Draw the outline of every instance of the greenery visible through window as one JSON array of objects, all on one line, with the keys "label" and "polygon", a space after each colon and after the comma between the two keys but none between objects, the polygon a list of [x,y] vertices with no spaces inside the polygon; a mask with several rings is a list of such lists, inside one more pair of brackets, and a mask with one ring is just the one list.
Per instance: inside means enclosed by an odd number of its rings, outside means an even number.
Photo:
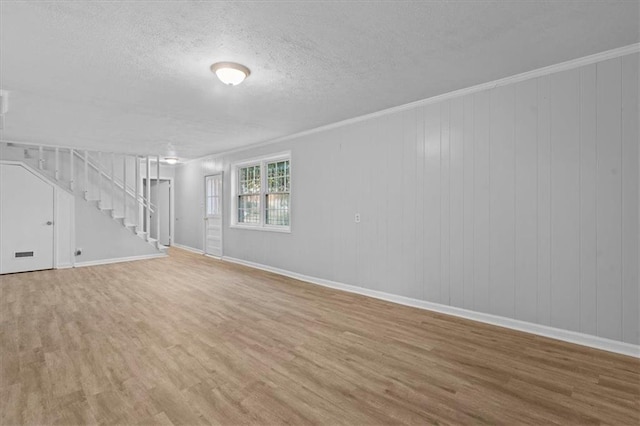
[{"label": "greenery visible through window", "polygon": [[289,211],[290,181],[289,160],[267,163],[267,181],[266,202],[265,223],[269,225],[289,226]]},{"label": "greenery visible through window", "polygon": [[239,165],[235,167],[236,189],[236,215],[234,222],[238,225],[246,225],[255,228],[272,228],[276,230],[289,230],[290,224],[290,198],[291,180],[290,159],[282,156],[257,160],[253,163]]},{"label": "greenery visible through window", "polygon": [[254,166],[243,167],[238,170],[239,175],[238,208],[238,223],[257,224],[260,222],[260,209],[261,169],[260,165],[252,165]]}]

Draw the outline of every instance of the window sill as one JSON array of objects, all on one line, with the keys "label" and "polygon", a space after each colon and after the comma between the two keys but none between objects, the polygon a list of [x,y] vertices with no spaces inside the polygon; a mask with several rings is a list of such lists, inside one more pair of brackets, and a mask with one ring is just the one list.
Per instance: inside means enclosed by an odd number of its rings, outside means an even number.
[{"label": "window sill", "polygon": [[262,231],[282,233],[291,233],[291,227],[282,227],[260,226],[252,226],[233,224],[229,227],[233,229],[238,229],[256,231]]}]

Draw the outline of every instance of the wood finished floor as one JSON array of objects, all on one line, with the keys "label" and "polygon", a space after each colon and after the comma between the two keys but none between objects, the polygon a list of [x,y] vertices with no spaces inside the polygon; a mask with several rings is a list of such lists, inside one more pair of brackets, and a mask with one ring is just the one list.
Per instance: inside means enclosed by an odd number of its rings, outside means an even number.
[{"label": "wood finished floor", "polygon": [[168,258],[75,269],[0,276],[0,421],[2,425],[22,424],[341,424],[362,425],[385,424],[640,424],[640,360],[328,289],[173,249]]}]

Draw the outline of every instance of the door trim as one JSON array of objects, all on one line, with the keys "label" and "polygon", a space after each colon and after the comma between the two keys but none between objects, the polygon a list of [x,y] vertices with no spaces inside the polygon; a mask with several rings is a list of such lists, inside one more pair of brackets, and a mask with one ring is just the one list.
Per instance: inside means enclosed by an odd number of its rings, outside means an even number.
[{"label": "door trim", "polygon": [[[224,220],[225,212],[224,212],[226,203],[224,201],[224,171],[219,172],[205,175],[203,181],[203,208],[202,212],[203,222],[203,254],[206,256],[218,259],[222,259],[224,255],[224,227],[225,223]],[[211,255],[207,253],[207,246],[206,242],[207,238],[207,227],[204,223],[206,220],[206,181],[208,177],[212,177],[215,176],[220,176],[221,182],[221,203],[222,201],[221,217],[220,222],[221,220],[221,239],[220,256]]]},{"label": "door trim", "polygon": [[[174,224],[175,220],[174,199],[175,199],[174,192],[175,185],[174,184],[174,177],[164,177],[161,175],[159,179],[161,181],[169,181],[170,188],[169,189],[169,241],[170,245],[173,245],[175,239],[174,236]],[[141,183],[140,187],[142,191],[146,184],[146,176],[140,176]],[[141,208],[140,217],[139,219],[141,224],[145,220],[143,212]],[[155,177],[151,176],[150,179],[151,183],[157,182],[159,180]]]}]

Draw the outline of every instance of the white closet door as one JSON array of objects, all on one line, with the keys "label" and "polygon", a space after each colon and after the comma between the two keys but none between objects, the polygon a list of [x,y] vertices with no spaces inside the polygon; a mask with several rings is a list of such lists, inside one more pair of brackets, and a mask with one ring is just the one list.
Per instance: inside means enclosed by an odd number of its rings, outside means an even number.
[{"label": "white closet door", "polygon": [[54,234],[54,190],[52,186],[21,166],[2,164],[0,168],[0,274],[47,269],[53,268]]}]

